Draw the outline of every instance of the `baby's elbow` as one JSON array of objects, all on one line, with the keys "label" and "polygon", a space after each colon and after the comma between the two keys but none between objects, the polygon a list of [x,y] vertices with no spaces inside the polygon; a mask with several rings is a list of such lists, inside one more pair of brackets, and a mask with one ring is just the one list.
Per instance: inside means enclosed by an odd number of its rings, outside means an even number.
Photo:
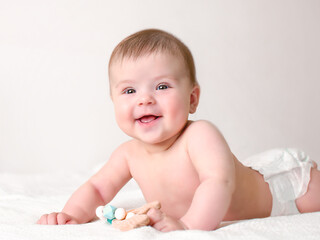
[{"label": "baby's elbow", "polygon": [[235,191],[236,185],[235,180],[233,179],[227,179],[223,181],[224,186],[228,189],[233,193]]},{"label": "baby's elbow", "polygon": [[236,178],[235,174],[230,173],[226,173],[218,176],[213,176],[212,179],[214,181],[222,186],[226,189],[230,190],[232,193],[235,190],[236,186]]},{"label": "baby's elbow", "polygon": [[226,190],[229,190],[229,192],[234,192],[234,191],[236,187],[236,183],[234,178],[230,177],[212,177],[212,178],[205,180],[212,183],[215,187],[219,186]]},{"label": "baby's elbow", "polygon": [[221,190],[217,190],[227,199],[231,199],[236,189],[236,183],[234,178],[219,178],[217,179],[212,179],[212,188],[220,189]]}]

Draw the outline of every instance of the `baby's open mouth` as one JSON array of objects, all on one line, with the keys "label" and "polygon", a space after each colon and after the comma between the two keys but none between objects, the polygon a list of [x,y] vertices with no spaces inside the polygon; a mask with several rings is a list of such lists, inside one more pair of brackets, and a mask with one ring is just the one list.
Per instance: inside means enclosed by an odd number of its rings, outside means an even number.
[{"label": "baby's open mouth", "polygon": [[142,123],[148,123],[153,121],[157,119],[158,117],[159,119],[159,116],[151,115],[146,115],[142,117],[137,120],[140,121]]}]

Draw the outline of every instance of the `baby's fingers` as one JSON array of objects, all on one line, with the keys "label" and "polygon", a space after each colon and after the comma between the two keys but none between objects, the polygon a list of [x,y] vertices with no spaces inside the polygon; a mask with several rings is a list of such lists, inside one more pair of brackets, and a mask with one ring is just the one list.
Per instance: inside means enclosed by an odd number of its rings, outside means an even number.
[{"label": "baby's fingers", "polygon": [[161,210],[152,208],[149,211],[147,214],[150,220],[150,225],[156,229],[163,232],[167,232],[177,230],[181,230],[186,229],[182,222],[171,217],[162,212]]},{"label": "baby's fingers", "polygon": [[57,223],[57,218],[56,220],[57,214],[58,213],[51,213],[49,214],[45,214],[42,216],[41,217],[37,222],[37,224],[48,225],[56,225]]},{"label": "baby's fingers", "polygon": [[56,225],[58,224],[57,219],[57,217],[58,213],[52,213],[48,215],[47,220],[47,224],[50,225]]},{"label": "baby's fingers", "polygon": [[73,224],[77,224],[77,221],[75,220],[70,216],[64,213],[59,213],[53,212],[55,213],[46,214],[41,217],[37,222],[37,224],[50,225],[56,225]]},{"label": "baby's fingers", "polygon": [[154,228],[160,231],[167,232],[166,230],[168,222],[166,221],[167,219],[166,215],[160,210],[159,209],[151,208],[148,212],[147,214],[150,220],[150,225]]},{"label": "baby's fingers", "polygon": [[59,225],[68,224],[78,224],[78,222],[69,215],[68,215],[64,213],[59,213],[57,216],[57,221]]},{"label": "baby's fingers", "polygon": [[162,222],[165,216],[164,214],[161,210],[153,208],[152,208],[148,211],[147,216],[149,217],[150,221],[150,225],[153,226],[161,222],[161,220]]},{"label": "baby's fingers", "polygon": [[63,225],[69,223],[67,222],[71,220],[69,216],[65,214],[61,213],[58,213],[56,218],[57,220],[57,224],[59,225]]},{"label": "baby's fingers", "polygon": [[44,214],[44,216],[43,214],[37,222],[37,224],[47,224],[47,220],[48,214]]}]

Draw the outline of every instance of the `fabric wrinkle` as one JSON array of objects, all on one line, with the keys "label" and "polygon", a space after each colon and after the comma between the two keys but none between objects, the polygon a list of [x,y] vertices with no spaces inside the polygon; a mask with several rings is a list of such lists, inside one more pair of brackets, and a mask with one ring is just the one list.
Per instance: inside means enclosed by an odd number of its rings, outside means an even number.
[{"label": "fabric wrinkle", "polygon": [[245,164],[255,170],[259,171],[263,176],[265,180],[269,185],[273,200],[271,216],[289,215],[298,214],[299,212],[296,205],[295,200],[305,194],[308,188],[308,185],[310,181],[310,173],[312,165],[312,162],[308,155],[302,151],[291,148],[281,148],[270,150],[251,157],[244,161]]}]

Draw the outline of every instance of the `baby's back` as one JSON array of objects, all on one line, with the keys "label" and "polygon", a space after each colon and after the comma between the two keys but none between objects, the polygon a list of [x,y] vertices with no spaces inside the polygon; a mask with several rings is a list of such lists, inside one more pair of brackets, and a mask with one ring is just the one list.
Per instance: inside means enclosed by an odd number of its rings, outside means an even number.
[{"label": "baby's back", "polygon": [[236,168],[236,186],[229,209],[224,219],[225,221],[246,219],[255,218],[266,217],[270,216],[272,205],[272,197],[270,191],[269,186],[264,180],[263,176],[258,172],[249,167],[244,166],[234,155],[234,160]]}]

